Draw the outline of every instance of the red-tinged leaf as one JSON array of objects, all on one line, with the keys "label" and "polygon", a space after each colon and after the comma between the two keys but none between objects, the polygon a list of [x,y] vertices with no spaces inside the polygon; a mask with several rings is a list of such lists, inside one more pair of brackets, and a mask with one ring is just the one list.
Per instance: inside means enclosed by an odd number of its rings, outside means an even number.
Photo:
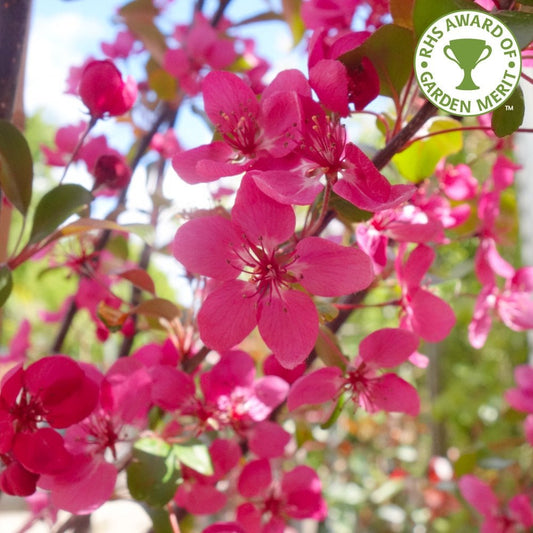
[{"label": "red-tinged leaf", "polygon": [[377,72],[380,80],[380,95],[397,98],[411,74],[415,44],[413,32],[406,28],[392,23],[381,27],[375,32],[360,46],[353,50],[342,55],[339,59],[350,70],[357,68],[364,56],[370,60]]},{"label": "red-tinged leaf", "polygon": [[17,128],[9,122],[4,120],[0,120],[0,188],[8,199],[18,211],[25,215],[30,204],[32,193],[33,171],[33,163],[31,153],[27,142],[25,138]]},{"label": "red-tinged leaf", "polygon": [[132,313],[153,316],[164,319],[170,322],[175,319],[180,317],[181,313],[180,309],[170,301],[163,298],[156,298],[142,302],[130,312]]},{"label": "red-tinged leaf", "polygon": [[94,198],[88,190],[81,186],[76,184],[65,184],[56,187],[44,195],[37,206],[34,216],[33,225],[30,236],[29,244],[37,243],[50,235],[66,220],[72,215],[78,213],[88,206]]},{"label": "red-tinged leaf", "polygon": [[154,6],[152,0],[134,0],[119,9],[119,14],[129,29],[143,44],[150,53],[155,61],[162,65],[165,52],[167,48],[164,36],[157,27],[154,22],[154,18],[159,14],[159,10]]},{"label": "red-tinged leaf", "polygon": [[414,27],[413,20],[414,0],[390,0],[390,9],[391,15],[395,24],[406,28],[412,30]]},{"label": "red-tinged leaf", "polygon": [[334,333],[326,327],[321,326],[315,346],[315,350],[319,358],[323,361],[326,366],[330,367],[334,366],[340,368],[341,370],[345,370],[347,365],[347,361],[339,347],[338,341]]},{"label": "red-tinged leaf", "polygon": [[145,291],[155,295],[155,286],[153,281],[149,274],[145,270],[138,268],[116,273],[120,278],[130,281],[134,286],[135,286]]},{"label": "red-tinged leaf", "polygon": [[494,132],[499,138],[512,134],[520,127],[523,121],[525,112],[525,106],[523,93],[521,88],[518,85],[509,98],[503,105],[494,110],[491,121],[491,125]]},{"label": "red-tinged leaf", "polygon": [[0,309],[4,305],[10,294],[13,286],[12,279],[11,270],[6,266],[2,266],[0,269]]}]

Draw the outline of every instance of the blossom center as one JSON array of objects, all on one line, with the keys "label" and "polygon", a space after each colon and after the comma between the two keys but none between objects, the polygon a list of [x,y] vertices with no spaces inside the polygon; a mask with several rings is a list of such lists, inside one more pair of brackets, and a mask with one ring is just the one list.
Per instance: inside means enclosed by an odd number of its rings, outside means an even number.
[{"label": "blossom center", "polygon": [[329,177],[335,176],[342,168],[342,162],[346,140],[346,132],[344,126],[340,124],[338,120],[331,120],[328,118],[320,119],[317,115],[313,115],[304,132],[302,142],[300,146],[300,151],[305,158],[317,164],[324,174]]},{"label": "blossom center", "polygon": [[230,114],[223,111],[219,112],[221,121],[218,125],[218,129],[222,132],[223,139],[243,156],[254,157],[257,146],[260,130],[255,114],[244,108],[240,116],[234,113]]}]

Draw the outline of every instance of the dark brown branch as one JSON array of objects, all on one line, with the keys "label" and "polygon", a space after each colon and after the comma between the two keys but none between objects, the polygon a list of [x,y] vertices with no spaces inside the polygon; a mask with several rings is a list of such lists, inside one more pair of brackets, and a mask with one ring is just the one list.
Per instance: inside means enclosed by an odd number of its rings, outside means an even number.
[{"label": "dark brown branch", "polygon": [[384,148],[376,153],[372,160],[375,166],[380,170],[386,166],[395,154],[399,152],[414,135],[425,123],[429,119],[437,112],[437,108],[431,102],[427,101],[413,117],[387,144]]},{"label": "dark brown branch", "polygon": [[11,120],[14,106],[17,84],[21,63],[31,7],[31,0],[3,0],[0,5],[0,119]]}]

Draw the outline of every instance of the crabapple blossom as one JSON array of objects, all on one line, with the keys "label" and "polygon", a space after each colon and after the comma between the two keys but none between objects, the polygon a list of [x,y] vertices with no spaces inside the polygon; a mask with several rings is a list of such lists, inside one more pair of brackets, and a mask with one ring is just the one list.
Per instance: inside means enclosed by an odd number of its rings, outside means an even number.
[{"label": "crabapple blossom", "polygon": [[[245,177],[238,192],[231,219],[220,216],[211,216],[190,220],[178,229],[173,245],[174,256],[190,271],[214,278],[220,282],[207,296],[198,314],[199,335],[207,345],[218,350],[227,350],[240,343],[258,324],[260,335],[284,367],[293,368],[302,362],[314,346],[318,333],[318,313],[310,295],[297,289],[294,285],[299,284],[310,293],[322,296],[336,296],[365,289],[373,278],[370,259],[358,249],[345,247],[317,237],[307,237],[294,244],[285,244],[294,235],[295,217],[292,207],[280,204],[263,194],[250,177]],[[240,279],[241,272],[248,279]],[[230,304],[232,313],[226,312]]]},{"label": "crabapple blossom", "polygon": [[12,494],[28,495],[34,492],[36,484],[42,474],[56,475],[67,469],[71,465],[72,457],[65,447],[64,438],[54,429],[64,429],[83,419],[95,408],[98,396],[98,385],[84,370],[78,363],[63,355],[53,355],[41,359],[23,369],[20,364],[12,368],[2,379],[0,397],[0,420],[2,428],[2,435],[0,439],[0,451],[5,468],[0,475],[0,484],[3,490]]},{"label": "crabapple blossom", "polygon": [[111,60],[98,61],[94,60],[86,65],[81,73],[78,89],[79,96],[87,107],[92,118],[97,119],[107,116],[119,116],[129,111],[135,102],[137,95],[137,85],[133,78],[129,76],[124,83],[120,72]]},{"label": "crabapple blossom", "polygon": [[481,533],[509,533],[515,530],[515,526],[522,527],[528,530],[533,526],[533,513],[530,500],[526,494],[517,494],[510,499],[505,507],[500,502],[490,486],[475,476],[469,474],[463,476],[459,479],[458,484],[461,493],[465,500],[481,514],[483,518],[483,522],[480,529]]},{"label": "crabapple blossom", "polygon": [[418,414],[420,407],[420,401],[416,389],[394,373],[379,374],[379,369],[395,367],[405,361],[415,352],[419,341],[416,335],[406,330],[390,328],[376,330],[362,340],[359,347],[359,355],[353,363],[348,363],[346,370],[336,367],[323,367],[299,378],[291,387],[288,398],[289,411],[304,405],[314,405],[337,399],[346,390],[354,402],[371,413],[381,410],[392,412],[401,412],[414,416]]},{"label": "crabapple blossom", "polygon": [[429,342],[438,342],[446,338],[456,321],[454,312],[448,303],[427,290],[421,287],[422,281],[435,258],[435,252],[428,246],[420,244],[410,253],[408,258],[404,262],[404,257],[406,250],[406,245],[401,243],[395,262],[395,267],[402,294],[401,304],[402,312],[400,322],[401,327],[412,331]]},{"label": "crabapple blossom", "polygon": [[308,466],[300,465],[287,472],[283,473],[281,481],[276,481],[273,474],[271,463],[266,459],[257,459],[246,464],[242,470],[238,480],[238,492],[250,502],[240,505],[237,509],[237,521],[247,533],[283,531],[286,521],[291,518],[299,519],[308,518],[315,520],[322,520],[326,514],[326,504],[321,493],[321,483],[315,471]]}]

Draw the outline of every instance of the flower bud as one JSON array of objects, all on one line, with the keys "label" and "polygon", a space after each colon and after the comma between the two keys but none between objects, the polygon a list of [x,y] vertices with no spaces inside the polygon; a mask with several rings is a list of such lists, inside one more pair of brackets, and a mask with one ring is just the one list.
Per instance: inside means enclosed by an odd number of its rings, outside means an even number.
[{"label": "flower bud", "polygon": [[93,173],[95,180],[94,189],[101,187],[114,190],[122,189],[128,185],[131,177],[131,170],[122,157],[112,154],[107,154],[99,157],[95,165]]},{"label": "flower bud", "polygon": [[137,94],[137,87],[135,81],[130,77],[124,82],[120,72],[114,64],[109,60],[99,61],[95,60],[88,63],[82,72],[78,89],[79,95],[93,118],[100,118],[105,115],[116,116],[126,113],[134,104]]}]

